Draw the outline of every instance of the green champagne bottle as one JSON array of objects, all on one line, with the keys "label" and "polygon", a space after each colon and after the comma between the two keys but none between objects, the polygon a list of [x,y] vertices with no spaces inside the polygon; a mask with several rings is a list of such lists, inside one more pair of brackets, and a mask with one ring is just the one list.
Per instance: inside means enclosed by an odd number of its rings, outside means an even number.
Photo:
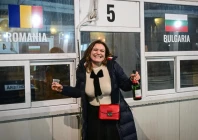
[{"label": "green champagne bottle", "polygon": [[[140,81],[134,80],[133,78],[132,83],[132,87],[133,99],[136,100],[141,100],[142,99],[141,90]],[[136,72],[134,69],[133,71],[134,75]]]}]

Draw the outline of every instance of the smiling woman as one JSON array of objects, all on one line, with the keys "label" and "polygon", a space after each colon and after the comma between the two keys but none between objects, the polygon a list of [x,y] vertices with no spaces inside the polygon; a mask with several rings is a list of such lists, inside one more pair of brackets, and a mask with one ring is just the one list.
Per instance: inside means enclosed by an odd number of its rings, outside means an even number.
[{"label": "smiling woman", "polygon": [[92,60],[93,67],[101,66],[102,62],[105,58],[105,47],[101,44],[95,44],[95,45],[92,50],[91,52],[91,56],[90,56]]},{"label": "smiling woman", "polygon": [[106,57],[107,58],[112,56],[109,50],[109,49],[105,43],[99,40],[96,41],[92,42],[89,46],[87,50],[85,51],[83,59],[85,59],[87,64],[86,63],[87,67],[87,72],[92,71],[92,68],[95,67],[101,66],[101,64],[102,64],[106,65],[107,61]]},{"label": "smiling woman", "polygon": [[[85,52],[83,57],[79,63],[79,65],[76,74],[77,81],[76,82],[76,87],[64,86],[56,82],[52,82],[52,89],[59,92],[64,95],[76,98],[81,97],[82,101],[83,126],[82,133],[83,140],[99,140],[103,139],[110,140],[120,140],[124,137],[128,138],[125,140],[137,140],[135,125],[132,113],[129,107],[125,101],[120,89],[124,91],[130,91],[132,83],[131,80],[139,80],[140,78],[139,73],[132,75],[131,79],[126,75],[120,65],[115,61],[116,57],[111,54],[108,47],[104,42],[100,40],[96,40],[91,43]],[[110,105],[108,104],[117,104],[120,103],[120,120],[103,120],[98,117],[100,104]]]}]

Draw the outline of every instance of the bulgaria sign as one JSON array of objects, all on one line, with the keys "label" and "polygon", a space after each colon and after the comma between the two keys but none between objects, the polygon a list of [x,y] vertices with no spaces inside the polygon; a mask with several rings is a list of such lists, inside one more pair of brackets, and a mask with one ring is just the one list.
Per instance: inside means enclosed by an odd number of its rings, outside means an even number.
[{"label": "bulgaria sign", "polygon": [[168,32],[188,32],[188,19],[187,15],[175,14],[165,14],[165,31]]},{"label": "bulgaria sign", "polygon": [[165,43],[174,42],[190,42],[190,38],[189,35],[164,35],[164,41]]},{"label": "bulgaria sign", "polygon": [[186,35],[178,34],[178,32],[188,32],[188,19],[187,15],[177,14],[165,14],[165,31],[168,32],[172,32],[177,34],[168,35],[164,35],[164,41],[165,43],[174,42],[190,42],[190,38],[189,35]]}]

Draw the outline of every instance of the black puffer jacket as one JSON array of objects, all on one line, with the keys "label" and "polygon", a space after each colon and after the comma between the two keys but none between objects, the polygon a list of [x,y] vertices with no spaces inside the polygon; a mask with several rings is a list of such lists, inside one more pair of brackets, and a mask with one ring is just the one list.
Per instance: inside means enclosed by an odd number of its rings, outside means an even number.
[{"label": "black puffer jacket", "polygon": [[[121,88],[124,91],[130,91],[131,89],[131,82],[130,80],[123,71],[123,70],[117,62],[113,59],[112,60],[108,60],[107,64],[107,68],[109,72],[111,80],[111,84],[112,88],[111,97],[112,103],[118,103],[119,101],[119,93],[120,95],[120,108],[121,112],[120,115],[120,119],[117,125],[118,131],[120,135],[120,140],[137,140],[137,136],[136,132],[135,125],[132,113],[128,105],[124,99],[120,91]],[[85,61],[81,60],[78,67],[76,74],[77,78],[76,85],[76,87],[64,86],[63,89],[62,94],[72,97],[76,98],[81,97],[82,105],[82,117],[83,115],[82,122],[83,127],[82,130],[82,140],[87,140],[86,136],[87,128],[87,110],[88,98],[85,92],[86,72],[86,70],[84,66]]]}]

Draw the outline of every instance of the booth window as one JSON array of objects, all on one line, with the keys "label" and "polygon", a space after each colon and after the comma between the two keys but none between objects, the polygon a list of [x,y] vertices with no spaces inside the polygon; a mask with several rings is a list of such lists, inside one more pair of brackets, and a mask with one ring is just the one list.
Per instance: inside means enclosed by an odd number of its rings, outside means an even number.
[{"label": "booth window", "polygon": [[163,60],[159,61],[153,60],[149,60],[151,61],[147,61],[147,68],[148,76],[147,80],[148,84],[148,91],[161,90],[170,89],[174,89],[174,61],[172,60]]},{"label": "booth window", "polygon": [[[7,66],[5,67],[0,67],[0,101],[0,105],[5,104],[23,103],[25,102],[25,96],[24,71],[24,67],[22,66]],[[32,96],[34,94],[33,90],[32,92]]]},{"label": "booth window", "polygon": [[[105,42],[109,48],[111,53],[115,56],[119,57],[116,60],[122,67],[127,76],[131,76],[130,75],[134,69],[140,72],[140,33],[133,33],[107,32],[81,32],[81,55],[83,56],[85,51],[91,42],[95,40],[99,39]],[[132,97],[132,93],[131,92],[127,92],[123,94],[125,97],[126,98],[130,98]]]},{"label": "booth window", "polygon": [[[74,86],[75,68],[76,64],[75,27],[75,9],[73,0],[58,0],[28,1],[19,1],[15,0],[11,1],[2,0],[0,3],[0,54],[3,58],[0,62],[0,69],[2,76],[0,83],[0,110],[28,108],[68,104],[75,104],[77,103],[76,99],[73,99],[51,90],[52,79],[59,79],[61,84],[66,85]],[[7,76],[8,75],[10,79],[3,78],[3,76]]]},{"label": "booth window", "polygon": [[[193,56],[192,51],[197,53],[198,49],[198,6],[183,5],[171,4],[157,3],[153,3],[145,2],[144,5],[145,27],[145,52],[147,68],[147,92],[155,94],[155,95],[163,93],[167,94],[171,93],[191,91],[198,90],[197,74],[198,62]],[[173,60],[168,60],[164,61],[164,58]],[[158,55],[156,52],[163,52]],[[166,52],[171,52],[171,56]],[[154,90],[162,90],[159,92]],[[167,90],[169,92],[164,92]],[[152,61],[149,60],[152,59]]]},{"label": "booth window", "polygon": [[181,88],[194,87],[198,86],[198,60],[181,60],[180,63],[180,86]]},{"label": "booth window", "polygon": [[53,80],[54,79],[58,79],[60,80],[60,84],[65,85],[70,85],[70,65],[68,64],[57,64],[55,65],[32,65],[30,68],[30,72],[31,86],[34,87],[35,87],[35,92],[31,94],[33,95],[34,93],[34,98],[32,98],[32,101],[38,101],[51,100],[58,99],[67,98],[67,96],[65,96],[51,89],[51,84]]},{"label": "booth window", "polygon": [[[0,29],[1,33],[0,38],[0,54],[40,54],[49,53],[50,49],[54,47],[58,47],[66,53],[75,53],[75,47],[74,10],[74,0],[60,1],[55,0],[41,1],[26,1],[20,2],[16,0],[14,1],[4,1],[0,3],[1,8],[0,9]],[[56,4],[60,2],[62,4]],[[31,19],[29,20],[23,20],[25,19]],[[16,22],[20,20],[20,23]],[[25,9],[25,11],[22,10]]]},{"label": "booth window", "polygon": [[150,52],[172,51],[198,51],[198,7],[196,6],[180,5],[171,4],[151,3],[145,3],[144,8],[145,6],[145,13],[144,11],[145,19],[145,51]]}]

